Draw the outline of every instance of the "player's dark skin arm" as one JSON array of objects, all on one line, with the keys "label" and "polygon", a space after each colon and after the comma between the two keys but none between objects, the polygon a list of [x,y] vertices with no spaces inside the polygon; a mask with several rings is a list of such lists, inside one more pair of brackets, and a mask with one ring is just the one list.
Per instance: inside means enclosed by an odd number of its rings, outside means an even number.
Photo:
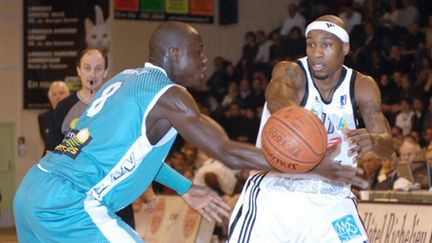
[{"label": "player's dark skin arm", "polygon": [[390,131],[390,127],[381,110],[381,95],[378,87],[375,81],[371,77],[360,74],[357,78],[355,86],[356,100],[360,110],[363,119],[365,123],[366,129],[346,130],[343,132],[348,138],[350,142],[356,145],[350,149],[350,154],[355,153],[360,157],[369,151],[371,151],[380,157],[384,157],[389,158],[393,151],[392,137]]},{"label": "player's dark skin arm", "polygon": [[305,78],[303,72],[299,66],[295,63],[287,61],[283,61],[278,63],[274,68],[272,72],[272,80],[267,87],[265,93],[265,97],[269,111],[273,113],[285,107],[292,105],[299,105],[305,91],[304,89],[305,85]]},{"label": "player's dark skin arm", "polygon": [[228,166],[235,169],[240,168],[248,168],[264,170],[271,170],[272,168],[265,160],[261,151],[253,146],[243,143],[231,141],[221,127],[213,120],[207,116],[201,114],[197,105],[190,94],[185,89],[178,87],[172,87],[161,97],[155,106],[150,112],[147,121],[147,127],[149,127],[148,135],[152,143],[156,143],[171,125],[187,140],[193,143],[200,149],[210,156],[224,162]]}]

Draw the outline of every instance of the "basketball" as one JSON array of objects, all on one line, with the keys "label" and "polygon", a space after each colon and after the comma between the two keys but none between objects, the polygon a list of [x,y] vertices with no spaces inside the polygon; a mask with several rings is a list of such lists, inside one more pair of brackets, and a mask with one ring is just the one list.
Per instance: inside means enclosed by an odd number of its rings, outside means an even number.
[{"label": "basketball", "polygon": [[323,158],[327,149],[327,135],[325,127],[319,118],[311,112],[301,107],[295,106],[289,106],[271,115],[264,126],[262,134],[262,147],[265,158],[270,165],[281,172],[296,173],[306,172],[318,165]]}]

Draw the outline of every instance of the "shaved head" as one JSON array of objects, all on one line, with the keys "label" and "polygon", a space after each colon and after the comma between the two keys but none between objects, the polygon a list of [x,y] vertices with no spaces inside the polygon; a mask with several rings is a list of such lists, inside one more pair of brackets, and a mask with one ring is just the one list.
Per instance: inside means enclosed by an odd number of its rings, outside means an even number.
[{"label": "shaved head", "polygon": [[201,37],[197,30],[190,25],[180,22],[172,21],[162,22],[154,31],[149,42],[149,60],[151,63],[164,69],[171,80],[182,85],[187,86],[193,85],[197,81],[202,80],[204,76],[203,72],[206,68],[205,64],[207,60],[203,52],[203,42]]},{"label": "shaved head", "polygon": [[159,25],[154,31],[149,43],[150,59],[153,63],[158,64],[164,56],[166,56],[169,49],[172,48],[178,48],[180,49],[185,47],[190,39],[195,36],[199,36],[198,32],[191,26],[187,24],[179,22],[173,21],[167,21]]}]

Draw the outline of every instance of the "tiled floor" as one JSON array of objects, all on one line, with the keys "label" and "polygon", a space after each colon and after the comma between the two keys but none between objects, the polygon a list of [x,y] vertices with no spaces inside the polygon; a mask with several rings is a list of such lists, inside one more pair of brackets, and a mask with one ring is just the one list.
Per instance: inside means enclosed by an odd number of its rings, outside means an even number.
[{"label": "tiled floor", "polygon": [[3,243],[14,243],[18,242],[16,236],[15,229],[13,228],[0,228],[0,242]]}]

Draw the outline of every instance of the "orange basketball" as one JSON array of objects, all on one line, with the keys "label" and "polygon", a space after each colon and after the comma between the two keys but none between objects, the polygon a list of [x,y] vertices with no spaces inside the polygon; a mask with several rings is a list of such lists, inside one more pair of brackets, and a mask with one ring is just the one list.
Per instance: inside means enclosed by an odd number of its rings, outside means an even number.
[{"label": "orange basketball", "polygon": [[309,171],[319,164],[325,154],[327,147],[327,135],[325,127],[319,118],[311,112],[301,107],[295,106],[290,106],[280,110],[270,116],[263,129],[262,136],[262,147],[265,158],[270,165],[281,172],[298,173]]}]

